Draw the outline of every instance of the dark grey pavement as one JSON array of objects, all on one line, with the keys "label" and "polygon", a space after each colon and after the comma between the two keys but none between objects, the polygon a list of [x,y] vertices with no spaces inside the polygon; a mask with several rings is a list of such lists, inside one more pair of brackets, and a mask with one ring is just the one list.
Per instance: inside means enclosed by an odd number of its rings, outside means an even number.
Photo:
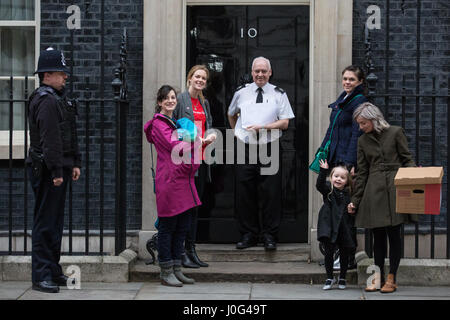
[{"label": "dark grey pavement", "polygon": [[365,293],[363,288],[356,285],[350,285],[344,290],[335,289],[328,291],[322,291],[322,285],[294,284],[260,283],[199,282],[193,285],[186,285],[181,288],[174,288],[162,286],[157,282],[102,283],[98,282],[89,282],[81,283],[81,290],[61,288],[60,293],[54,294],[43,293],[32,290],[30,282],[16,281],[1,281],[0,286],[0,299],[5,300],[243,300],[361,300],[450,300],[450,287],[426,287],[400,286],[397,292],[391,294],[373,293]]}]

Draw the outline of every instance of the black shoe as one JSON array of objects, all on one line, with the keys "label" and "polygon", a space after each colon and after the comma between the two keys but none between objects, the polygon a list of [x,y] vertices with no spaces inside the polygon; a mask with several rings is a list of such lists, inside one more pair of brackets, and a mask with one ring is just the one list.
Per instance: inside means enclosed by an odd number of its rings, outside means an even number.
[{"label": "black shoe", "polygon": [[245,234],[242,238],[236,245],[236,249],[243,249],[255,246],[257,245],[257,238],[254,236],[250,234]]},{"label": "black shoe", "polygon": [[200,260],[196,252],[195,245],[196,244],[190,244],[189,244],[187,249],[186,247],[186,253],[190,260],[201,267],[207,267],[210,266],[206,263]]},{"label": "black shoe", "polygon": [[263,238],[265,250],[268,251],[275,251],[276,249],[276,242],[273,236],[268,234],[265,234]]},{"label": "black shoe", "polygon": [[52,281],[42,281],[34,283],[33,282],[32,289],[35,290],[48,293],[57,293],[59,292],[59,288],[56,283],[55,283]]},{"label": "black shoe", "polygon": [[200,266],[191,260],[187,254],[186,253],[182,253],[181,256],[181,262],[183,267],[186,268],[200,268]]},{"label": "black shoe", "polygon": [[[61,275],[53,279],[53,281],[56,285],[61,286],[67,286],[67,281],[69,278],[69,277],[65,275]],[[70,284],[76,285],[75,284],[75,279],[71,279]]]}]

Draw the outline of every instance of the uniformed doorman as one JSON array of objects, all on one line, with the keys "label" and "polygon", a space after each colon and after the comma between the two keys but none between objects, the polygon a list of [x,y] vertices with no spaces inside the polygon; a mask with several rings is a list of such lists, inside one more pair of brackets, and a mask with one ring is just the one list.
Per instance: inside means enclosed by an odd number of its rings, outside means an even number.
[{"label": "uniformed doorman", "polygon": [[[253,59],[252,70],[253,83],[242,86],[235,93],[228,110],[228,118],[237,138],[237,143],[245,143],[245,164],[236,164],[236,213],[242,239],[236,245],[236,249],[242,249],[257,245],[259,239],[261,239],[267,251],[276,250],[276,244],[279,226],[281,221],[281,175],[279,169],[275,174],[265,175],[261,174],[261,169],[264,165],[259,156],[256,164],[250,164],[250,154],[256,150],[249,147],[252,143],[266,146],[270,157],[276,157],[279,164],[279,154],[270,154],[271,150],[280,150],[273,147],[281,135],[281,130],[287,130],[289,123],[289,119],[295,118],[285,90],[268,83],[272,72],[269,60],[263,57]],[[248,132],[255,132],[259,134],[253,135]]]},{"label": "uniformed doorman", "polygon": [[30,132],[30,146],[27,160],[29,177],[35,196],[34,216],[32,234],[32,289],[52,293],[59,292],[59,286],[66,286],[68,277],[64,275],[59,262],[60,258],[64,219],[64,209],[67,185],[69,180],[78,180],[80,176],[81,160],[77,139],[76,120],[76,107],[66,99],[65,90],[65,85],[69,72],[62,52],[50,48],[40,54],[37,71],[41,86],[33,92],[29,99],[28,110],[28,116]]}]

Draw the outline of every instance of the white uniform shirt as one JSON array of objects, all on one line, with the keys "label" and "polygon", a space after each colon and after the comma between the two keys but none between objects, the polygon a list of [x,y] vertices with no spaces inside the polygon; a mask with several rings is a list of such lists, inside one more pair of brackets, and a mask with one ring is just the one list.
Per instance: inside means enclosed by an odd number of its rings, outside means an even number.
[{"label": "white uniform shirt", "polygon": [[[275,90],[276,86],[268,83],[262,87],[263,91],[263,102],[256,104],[258,86],[254,82],[247,85],[243,88],[235,92],[235,93],[228,109],[228,115],[233,116],[239,113],[239,114],[234,131],[237,138],[246,143],[257,143],[256,135],[253,130],[250,131],[243,128],[241,116],[242,114],[242,109],[252,105],[252,111],[254,107],[261,108],[271,108],[275,111],[276,115],[275,121],[285,119],[291,119],[295,117],[290,104],[286,93],[279,90]],[[261,134],[259,143],[263,143],[272,142],[281,137],[281,130],[268,130],[267,136],[263,134]]]}]

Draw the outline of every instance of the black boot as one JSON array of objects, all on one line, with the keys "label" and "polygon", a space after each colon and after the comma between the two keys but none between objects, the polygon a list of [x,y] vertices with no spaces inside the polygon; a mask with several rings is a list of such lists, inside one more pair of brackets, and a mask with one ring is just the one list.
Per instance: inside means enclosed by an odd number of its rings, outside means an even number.
[{"label": "black boot", "polygon": [[206,263],[201,261],[198,256],[195,249],[195,245],[193,242],[189,241],[185,241],[185,248],[186,254],[189,258],[193,262],[201,267],[207,267],[210,266]]},{"label": "black boot", "polygon": [[200,268],[200,266],[192,261],[186,253],[182,253],[181,255],[181,259],[182,265],[184,268]]}]

